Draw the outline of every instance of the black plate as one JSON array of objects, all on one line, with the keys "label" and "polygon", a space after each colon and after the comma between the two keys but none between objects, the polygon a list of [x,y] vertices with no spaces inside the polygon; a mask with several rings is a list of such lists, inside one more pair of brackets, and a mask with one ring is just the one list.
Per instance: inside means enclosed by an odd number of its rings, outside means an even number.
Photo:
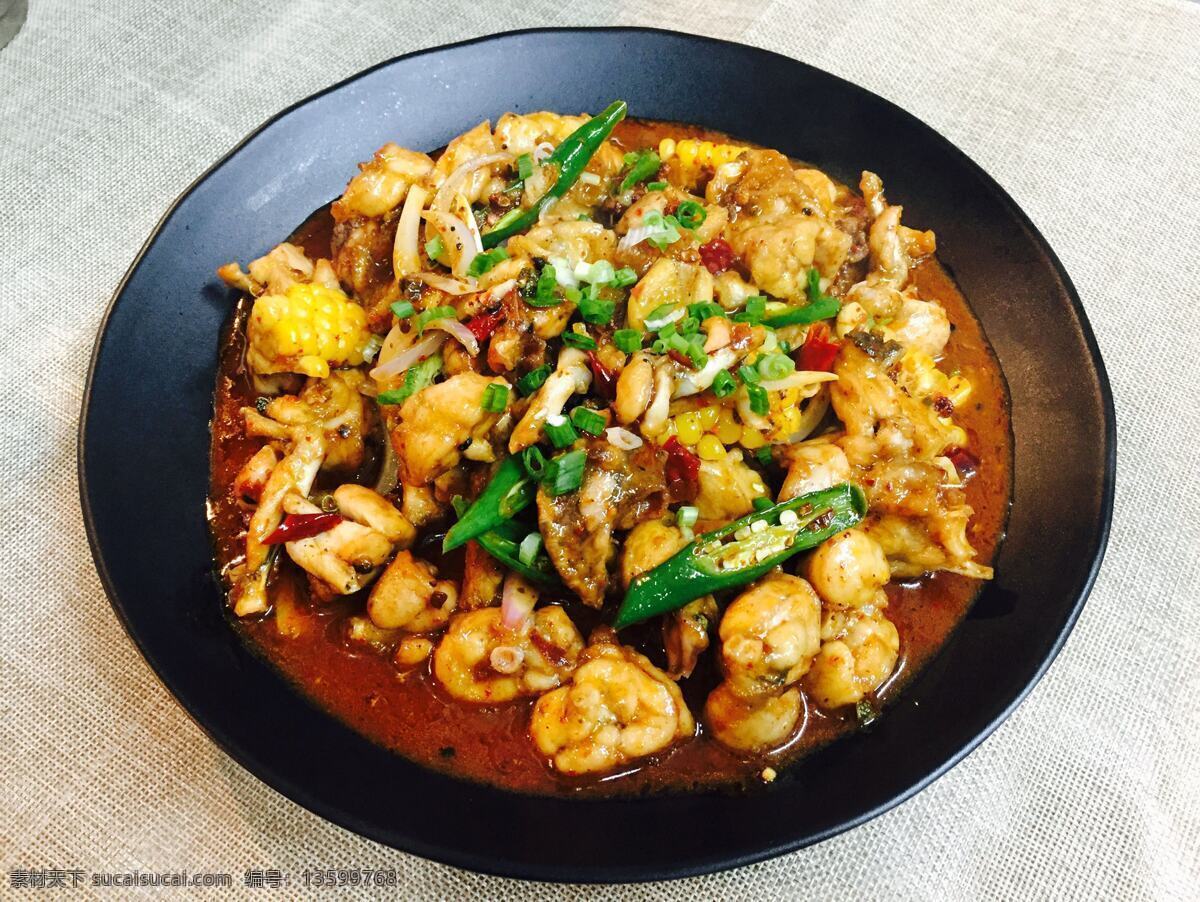
[{"label": "black plate", "polygon": [[[1108,383],[1090,327],[1067,275],[1038,231],[998,185],[943,137],[884,99],[796,61],[744,46],[660,31],[614,29],[518,32],[422,52],[388,62],[300,103],[271,120],[201,177],[169,210],[118,289],[99,334],[82,412],[79,464],[83,508],[97,567],[119,618],[148,661],[182,705],[222,748],[266,783],[325,818],[400,849],[471,869],[513,876],[570,881],[628,881],[684,876],[753,862],[824,839],[875,816],[918,791],[966,755],[1012,711],[1054,659],[1081,608],[1101,561],[1112,513],[1116,426]],[[388,140],[420,149],[435,149],[470,125],[508,110],[596,111],[618,96],[628,100],[632,115],[705,124],[805,159],[853,183],[864,167],[880,173],[910,222],[937,231],[939,250],[986,329],[1010,384],[1015,440],[1014,504],[997,574],[949,644],[872,729],[803,759],[771,787],[741,795],[715,793],[591,801],[521,796],[432,773],[376,746],[308,702],[231,630],[212,572],[205,514],[211,405],[219,331],[231,297],[213,275],[219,263],[261,255],[343,187],[355,165]]]}]

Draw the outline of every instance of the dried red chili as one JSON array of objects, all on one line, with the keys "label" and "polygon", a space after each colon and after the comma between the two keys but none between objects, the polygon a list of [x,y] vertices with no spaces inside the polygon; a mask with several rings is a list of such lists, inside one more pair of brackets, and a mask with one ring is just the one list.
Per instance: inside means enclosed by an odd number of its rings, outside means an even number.
[{"label": "dried red chili", "polygon": [[262,540],[264,544],[279,544],[312,537],[334,528],[345,520],[340,514],[323,512],[306,514],[288,514],[274,531]]},{"label": "dried red chili", "polygon": [[480,344],[490,338],[505,318],[504,310],[498,309],[492,312],[480,314],[466,321],[465,325]]},{"label": "dried red chili", "polygon": [[717,275],[729,269],[732,265],[735,256],[730,244],[721,238],[716,238],[699,247],[699,253],[702,263],[713,275]]},{"label": "dried red chili", "polygon": [[692,484],[698,483],[701,460],[696,454],[688,450],[679,440],[676,436],[672,436],[662,446],[668,455],[664,470],[665,475],[669,483],[677,481]]},{"label": "dried red chili", "polygon": [[606,366],[600,359],[595,351],[589,350],[587,353],[588,361],[594,377],[594,387],[600,396],[609,400],[615,399],[618,374]]},{"label": "dried red chili", "polygon": [[817,323],[811,327],[806,338],[797,355],[797,369],[804,371],[831,371],[840,346],[839,342],[830,340],[830,331],[828,325],[824,323]]}]

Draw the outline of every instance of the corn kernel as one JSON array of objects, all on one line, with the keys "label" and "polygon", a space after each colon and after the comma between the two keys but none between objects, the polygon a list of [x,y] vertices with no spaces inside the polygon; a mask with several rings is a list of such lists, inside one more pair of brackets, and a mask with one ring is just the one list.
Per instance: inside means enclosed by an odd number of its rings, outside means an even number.
[{"label": "corn kernel", "polygon": [[766,440],[760,432],[748,426],[744,426],[740,438],[740,442],[742,446],[750,450],[754,450],[767,444]]},{"label": "corn kernel", "polygon": [[716,405],[709,405],[699,409],[698,412],[699,421],[702,429],[706,431],[712,430],[717,424],[720,413],[720,408]]},{"label": "corn kernel", "polygon": [[684,445],[695,445],[700,439],[702,432],[699,415],[696,411],[690,411],[674,417],[674,421],[678,438]]},{"label": "corn kernel", "polygon": [[359,365],[363,362],[362,351],[370,336],[366,326],[366,312],[340,291],[317,284],[298,284],[291,285],[283,295],[262,295],[255,302],[247,329],[249,342],[247,358],[252,369],[260,373],[297,372],[322,378],[329,375],[329,364]]},{"label": "corn kernel", "polygon": [[697,445],[697,452],[702,460],[714,461],[722,458],[726,455],[726,450],[724,446],[716,436],[711,434],[705,434],[699,441]]},{"label": "corn kernel", "polygon": [[723,407],[720,413],[715,433],[722,443],[727,445],[735,443],[740,439],[742,432],[742,426],[731,408]]}]

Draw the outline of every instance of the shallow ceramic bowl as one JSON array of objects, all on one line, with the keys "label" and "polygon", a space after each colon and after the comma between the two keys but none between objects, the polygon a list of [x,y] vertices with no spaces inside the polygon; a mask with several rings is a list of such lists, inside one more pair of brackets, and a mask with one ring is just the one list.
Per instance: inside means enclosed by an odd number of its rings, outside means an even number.
[{"label": "shallow ceramic bowl", "polygon": [[[871,93],[796,61],[749,47],[660,31],[617,29],[517,32],[413,54],[375,67],[279,114],[211,168],[169,209],[116,293],[97,340],[81,421],[79,463],[83,508],[97,566],[118,617],[163,682],[215,742],[266,783],[325,818],[400,849],[474,870],[557,881],[622,881],[677,877],[749,863],[810,844],[867,820],[920,790],[966,755],[1012,711],[1048,667],[1078,615],[1102,558],[1112,509],[1115,450],[1114,413],[1103,365],[1077,295],[1047,242],[1000,187],[953,145],[909,114]],[[906,219],[937,232],[940,260],[951,270],[986,330],[1010,385],[1015,443],[1014,494],[1008,534],[990,584],[950,641],[871,730],[841,740],[787,768],[776,783],[760,790],[591,800],[523,796],[433,773],[371,743],[309,702],[231,629],[213,572],[205,515],[211,406],[219,336],[231,296],[213,275],[219,263],[261,255],[342,190],[355,165],[388,140],[422,150],[436,148],[470,125],[508,110],[596,111],[619,96],[636,116],[702,124],[800,157],[853,184],[864,167],[884,174],[890,194],[904,200]]]}]

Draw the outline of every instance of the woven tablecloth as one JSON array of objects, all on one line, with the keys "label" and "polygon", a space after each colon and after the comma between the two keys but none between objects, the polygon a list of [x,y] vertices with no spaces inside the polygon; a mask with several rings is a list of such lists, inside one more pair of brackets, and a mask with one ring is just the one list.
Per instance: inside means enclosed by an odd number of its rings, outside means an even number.
[{"label": "woven tablecloth", "polygon": [[[1166,0],[1095,0],[1077,3],[750,2],[746,0],[557,3],[227,0],[209,4],[172,0],[32,0],[26,27],[0,55],[0,599],[0,896],[22,870],[229,871],[236,892],[259,897],[271,891],[242,888],[245,870],[344,866],[398,869],[405,897],[914,898],[1197,898],[1200,893],[1200,466],[1200,326],[1200,5]],[[371,64],[411,50],[521,26],[647,24],[722,36],[794,56],[872,89],[924,119],[973,157],[1007,189],[1046,235],[1075,281],[1107,361],[1119,415],[1119,470],[1112,540],[1096,588],[1059,660],[1016,714],[950,774],[892,812],[835,839],[771,862],[710,877],[644,887],[553,887],[479,876],[392,851],[325,822],[267,788],[214,746],[171,699],[124,634],[100,587],[84,537],[75,475],[76,427],[88,357],[106,301],[164,210],[218,156],[276,111]]]}]

